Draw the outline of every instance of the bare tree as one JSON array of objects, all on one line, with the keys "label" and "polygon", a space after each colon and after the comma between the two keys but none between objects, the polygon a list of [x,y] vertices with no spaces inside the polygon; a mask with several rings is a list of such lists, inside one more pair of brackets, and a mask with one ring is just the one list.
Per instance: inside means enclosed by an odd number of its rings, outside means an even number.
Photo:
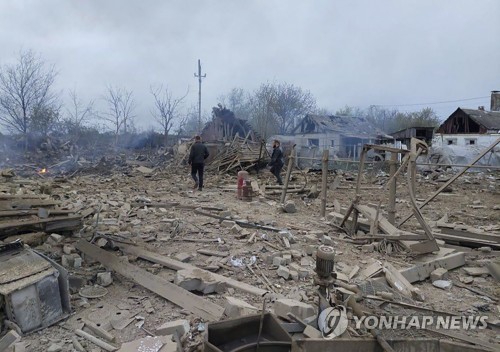
[{"label": "bare tree", "polygon": [[273,107],[276,96],[276,91],[271,84],[267,83],[260,86],[249,99],[249,104],[251,107],[251,113],[250,113],[252,125],[262,138],[266,140],[270,136],[278,131],[278,122]]},{"label": "bare tree", "polygon": [[[52,87],[57,74],[53,66],[46,68],[44,61],[30,50],[20,52],[18,60],[16,64],[4,66],[0,71],[0,122],[8,129],[22,134],[25,139],[25,146],[27,149],[27,136],[33,123],[33,118],[42,116],[41,111],[56,110],[57,94],[52,92]],[[35,117],[34,113],[35,111],[39,112]]]},{"label": "bare tree", "polygon": [[164,135],[164,143],[167,147],[168,136],[175,122],[181,118],[178,109],[187,95],[188,96],[189,88],[183,96],[176,98],[173,95],[172,91],[166,87],[160,86],[155,89],[151,86],[150,89],[155,101],[155,110],[152,114],[156,121],[161,125]]},{"label": "bare tree", "polygon": [[241,88],[232,88],[228,94],[219,96],[218,101],[225,107],[229,109],[234,113],[237,118],[248,120],[250,117],[251,110],[250,105],[250,95]]},{"label": "bare tree", "polygon": [[278,121],[280,133],[284,134],[289,132],[294,126],[295,120],[305,115],[305,114],[313,112],[316,108],[316,100],[309,91],[306,91],[299,87],[292,85],[294,84],[282,83],[277,85],[273,85],[273,89],[275,90],[275,97],[273,103],[273,109]]},{"label": "bare tree", "polygon": [[108,106],[108,111],[104,114],[104,119],[112,124],[115,137],[115,145],[117,145],[120,132],[122,131],[127,134],[128,128],[132,123],[132,119],[134,118],[133,111],[135,108],[135,103],[133,99],[133,92],[125,89],[108,86],[107,90],[107,94],[104,98]]},{"label": "bare tree", "polygon": [[94,105],[93,99],[85,104],[78,96],[75,90],[69,90],[70,101],[70,105],[66,108],[67,118],[67,122],[76,130],[81,129],[85,123],[95,116]]},{"label": "bare tree", "polygon": [[[293,85],[294,84],[282,83],[278,84],[272,83],[264,83],[257,90],[250,98],[250,106],[252,106],[252,120],[254,124],[260,132],[262,136],[267,136],[271,133],[278,132],[284,134],[290,132],[294,125],[295,120],[307,114],[316,111],[316,102],[311,93]],[[273,131],[275,125],[277,125],[277,131]]]}]

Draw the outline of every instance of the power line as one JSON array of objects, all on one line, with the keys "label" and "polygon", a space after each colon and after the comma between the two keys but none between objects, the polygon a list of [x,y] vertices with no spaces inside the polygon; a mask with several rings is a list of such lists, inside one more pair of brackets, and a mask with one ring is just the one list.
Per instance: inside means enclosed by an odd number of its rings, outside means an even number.
[{"label": "power line", "polygon": [[372,106],[381,107],[398,107],[411,106],[432,105],[444,104],[449,103],[453,103],[465,101],[469,101],[482,99],[489,98],[489,96],[485,96],[481,97],[467,98],[457,100],[453,100],[436,102],[421,103],[405,104],[396,104],[374,105]]}]

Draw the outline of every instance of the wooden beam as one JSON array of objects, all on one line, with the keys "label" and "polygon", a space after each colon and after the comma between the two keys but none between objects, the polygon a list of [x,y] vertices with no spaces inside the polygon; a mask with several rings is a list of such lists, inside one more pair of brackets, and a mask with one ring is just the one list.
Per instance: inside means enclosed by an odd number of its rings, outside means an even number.
[{"label": "wooden beam", "polygon": [[288,187],[290,177],[293,166],[294,155],[295,149],[295,144],[294,144],[290,152],[287,168],[286,176],[281,196],[280,201],[283,205],[285,203],[286,195]]},{"label": "wooden beam", "polygon": [[327,188],[328,165],[329,155],[329,151],[330,150],[326,149],[323,151],[322,166],[322,179],[321,200],[321,217],[325,217],[326,210]]},{"label": "wooden beam", "polygon": [[82,239],[76,244],[76,248],[93,259],[98,261],[107,268],[131,280],[175,304],[206,320],[218,320],[222,317],[224,309],[223,308],[188,291],[168,281],[141,268],[123,261],[116,256]]},{"label": "wooden beam", "polygon": [[165,256],[137,247],[118,243],[118,247],[124,252],[155,263],[160,264],[170,269],[176,270],[191,269],[195,269],[208,273],[217,280],[223,281],[229,286],[244,292],[252,294],[261,297],[267,293],[268,291],[222,275],[206,271],[190,264],[181,262]]}]

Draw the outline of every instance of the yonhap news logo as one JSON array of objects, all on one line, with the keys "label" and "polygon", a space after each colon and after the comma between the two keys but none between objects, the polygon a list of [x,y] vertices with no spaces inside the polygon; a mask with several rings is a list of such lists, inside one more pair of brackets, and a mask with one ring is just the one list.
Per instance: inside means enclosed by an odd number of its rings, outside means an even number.
[{"label": "yonhap news logo", "polygon": [[369,330],[373,329],[377,329],[381,330],[386,329],[425,329],[427,328],[449,330],[463,330],[486,329],[487,325],[488,316],[365,316],[361,317],[353,316],[353,318],[356,328],[359,329],[363,327]]}]

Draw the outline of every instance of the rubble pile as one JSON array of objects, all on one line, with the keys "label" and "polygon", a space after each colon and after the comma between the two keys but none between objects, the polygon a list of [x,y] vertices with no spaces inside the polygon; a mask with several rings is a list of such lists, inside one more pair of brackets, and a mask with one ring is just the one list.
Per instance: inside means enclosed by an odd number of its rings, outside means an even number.
[{"label": "rubble pile", "polygon": [[[420,223],[413,218],[400,229],[388,225],[388,192],[383,188],[391,176],[381,172],[361,172],[358,190],[363,196],[352,209],[358,211],[357,226],[352,228],[352,217],[342,224],[356,195],[357,173],[339,171],[327,173],[325,217],[321,217],[322,175],[294,173],[282,202],[274,197],[283,194],[283,189],[272,184],[274,177],[268,173],[250,175],[253,194],[252,201],[243,201],[237,198],[236,177],[218,174],[233,164],[251,165],[258,153],[247,159],[223,152],[207,171],[206,189],[201,192],[192,191],[192,180],[181,170],[157,167],[147,159],[115,169],[109,174],[80,172],[66,179],[49,174],[24,179],[5,169],[0,178],[0,239],[5,245],[19,239],[24,242],[26,250],[35,250],[66,270],[72,312],[70,316],[40,330],[26,333],[18,329],[14,320],[2,318],[0,345],[10,351],[100,351],[229,351],[242,346],[242,340],[255,349],[260,343],[276,350],[290,350],[292,342],[304,350],[380,350],[380,346],[430,346],[480,350],[488,351],[499,342],[499,288],[498,191],[499,175],[492,173],[467,174],[453,183],[451,192],[443,193],[421,211],[439,249],[422,254],[403,245],[409,235],[416,242],[426,238]],[[488,328],[460,334],[452,331],[408,330],[379,330],[355,325],[356,320],[370,315],[441,316],[487,316]],[[416,175],[416,201],[420,204],[453,176],[443,172],[434,178],[432,174]],[[405,173],[398,180],[395,223],[413,211]],[[338,330],[325,326],[326,316],[346,316]]]}]

